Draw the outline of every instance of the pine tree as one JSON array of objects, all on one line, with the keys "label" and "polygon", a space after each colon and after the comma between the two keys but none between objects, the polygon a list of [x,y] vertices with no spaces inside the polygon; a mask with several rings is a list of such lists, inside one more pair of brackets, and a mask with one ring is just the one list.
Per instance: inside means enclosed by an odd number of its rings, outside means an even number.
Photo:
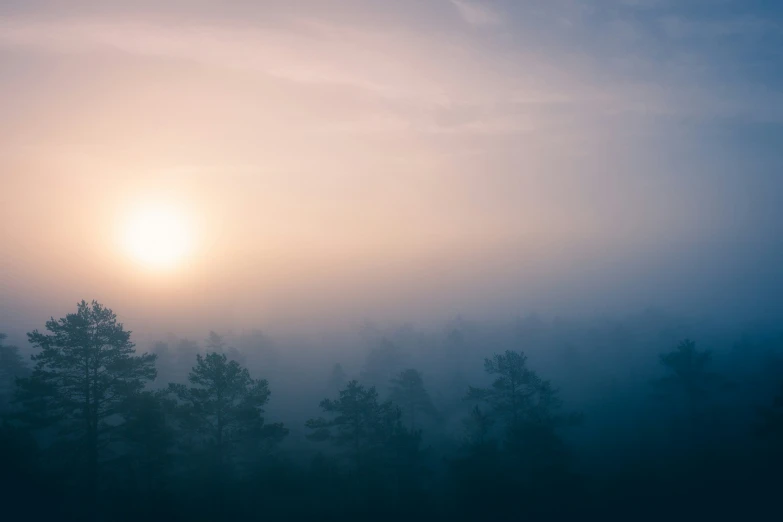
[{"label": "pine tree", "polygon": [[711,386],[716,383],[718,379],[717,375],[709,371],[712,355],[711,351],[707,350],[701,351],[697,349],[694,341],[686,339],[679,343],[674,351],[664,353],[659,356],[660,362],[670,374],[656,382],[661,388],[680,393],[686,397],[688,402],[694,404],[707,394]]},{"label": "pine tree", "polygon": [[343,369],[341,364],[335,363],[329,378],[328,387],[330,392],[337,392],[345,386],[347,379],[345,372]]},{"label": "pine tree", "polygon": [[679,343],[674,351],[661,354],[658,359],[667,372],[666,376],[654,382],[655,390],[659,398],[669,401],[673,408],[679,405],[682,409],[687,422],[688,430],[693,438],[700,427],[704,428],[705,416],[710,395],[717,390],[729,387],[729,382],[709,369],[712,359],[712,353],[708,350],[698,350],[694,341],[686,339]]},{"label": "pine tree", "polygon": [[[527,359],[523,352],[507,351],[503,354],[495,354],[492,359],[485,359],[485,372],[496,377],[489,388],[469,388],[467,399],[483,401],[489,405],[491,412],[505,427],[504,448],[520,477],[529,482],[536,475],[542,478],[562,475],[568,460],[566,448],[557,433],[558,427],[577,424],[582,421],[580,415],[563,415],[559,413],[562,403],[557,392],[548,381],[542,379],[527,366]],[[474,425],[482,420],[480,411],[473,410]]]},{"label": "pine tree", "polygon": [[391,380],[390,395],[390,399],[402,409],[403,413],[407,418],[409,429],[415,430],[416,424],[417,414],[421,414],[433,416],[437,413],[424,386],[421,374],[416,369],[405,369],[397,376]]},{"label": "pine tree", "polygon": [[400,371],[403,367],[404,356],[401,349],[396,343],[384,338],[377,347],[370,350],[367,354],[365,362],[361,372],[362,380],[376,386],[385,386],[396,372]]},{"label": "pine tree", "polygon": [[366,461],[389,443],[399,426],[401,414],[400,410],[389,401],[379,402],[379,395],[374,387],[366,388],[353,379],[340,391],[338,399],[324,399],[320,404],[320,408],[332,418],[328,419],[322,417],[308,420],[305,425],[312,431],[307,437],[312,441],[329,441],[336,446],[347,450],[357,469],[362,468]]},{"label": "pine tree", "polygon": [[481,388],[469,387],[467,398],[488,403],[497,417],[504,419],[508,427],[512,428],[527,420],[531,420],[535,417],[541,418],[552,413],[553,409],[559,407],[559,401],[556,394],[547,381],[540,379],[536,373],[527,367],[527,358],[523,352],[507,351],[503,354],[495,354],[492,359],[486,358],[484,365],[486,373],[495,377],[490,388]]},{"label": "pine tree", "polygon": [[287,430],[280,424],[266,424],[263,414],[271,393],[265,379],[252,379],[248,371],[235,361],[229,360],[225,354],[209,353],[204,356],[197,354],[197,360],[188,377],[191,386],[170,383],[169,390],[179,401],[179,410],[185,427],[201,437],[214,452],[215,464],[220,471],[229,463],[234,449],[240,444],[251,442],[260,445],[266,443],[275,444],[287,434]]},{"label": "pine tree", "polygon": [[206,348],[208,352],[212,352],[223,353],[227,346],[224,340],[223,336],[214,331],[210,331],[206,343]]},{"label": "pine tree", "polygon": [[58,428],[61,440],[74,442],[78,449],[77,455],[85,476],[84,492],[88,506],[94,509],[98,487],[99,461],[110,433],[117,429],[117,421],[108,422],[111,417],[120,418],[125,414],[130,398],[140,393],[147,382],[155,378],[155,356],[147,354],[137,356],[128,331],[119,323],[114,312],[95,301],[89,303],[82,301],[77,306],[77,311],[58,320],[51,318],[46,324],[47,334],[36,330],[28,334],[29,342],[41,351],[32,356],[35,366],[31,375],[18,382],[17,398],[25,407],[25,419],[37,427],[54,426]]}]

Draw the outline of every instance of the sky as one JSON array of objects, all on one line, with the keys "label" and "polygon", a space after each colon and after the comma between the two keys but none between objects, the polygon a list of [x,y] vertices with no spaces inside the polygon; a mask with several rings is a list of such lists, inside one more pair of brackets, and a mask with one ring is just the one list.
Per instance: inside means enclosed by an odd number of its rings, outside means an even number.
[{"label": "sky", "polygon": [[[132,329],[175,332],[195,328],[294,327],[360,320],[425,321],[457,315],[494,316],[540,311],[551,314],[618,313],[650,306],[696,315],[771,321],[783,318],[783,172],[783,3],[754,0],[468,0],[72,1],[2,0],[0,14],[0,330],[23,331],[72,310],[77,300],[94,298],[113,308]],[[140,265],[122,249],[124,222],[150,202],[177,210],[193,235],[192,249],[175,270],[156,271]]]}]

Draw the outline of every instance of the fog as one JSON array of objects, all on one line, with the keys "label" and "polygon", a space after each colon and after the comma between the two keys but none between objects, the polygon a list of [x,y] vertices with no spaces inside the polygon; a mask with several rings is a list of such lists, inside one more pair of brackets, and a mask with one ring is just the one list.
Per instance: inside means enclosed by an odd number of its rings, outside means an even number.
[{"label": "fog", "polygon": [[766,1],[648,0],[426,0],[71,2],[4,0],[0,7],[0,493],[9,495],[0,512],[14,520],[198,520],[557,519],[603,517],[764,518],[780,485],[783,363],[783,140],[783,9]]}]

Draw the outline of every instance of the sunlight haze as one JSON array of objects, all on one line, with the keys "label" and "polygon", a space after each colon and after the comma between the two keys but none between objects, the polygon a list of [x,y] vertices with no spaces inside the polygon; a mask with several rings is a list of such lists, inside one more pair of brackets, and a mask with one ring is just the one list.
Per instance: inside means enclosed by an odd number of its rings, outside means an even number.
[{"label": "sunlight haze", "polygon": [[[139,328],[213,320],[231,327],[383,317],[398,320],[445,318],[455,314],[588,313],[703,303],[708,314],[761,312],[780,318],[780,308],[766,305],[781,283],[780,128],[783,119],[780,76],[772,66],[781,36],[779,12],[766,18],[741,2],[517,1],[156,2],[12,1],[0,4],[0,240],[0,307],[23,331],[34,317],[69,309],[77,299],[96,297],[122,311]],[[133,208],[149,204],[163,206],[146,214]]]}]

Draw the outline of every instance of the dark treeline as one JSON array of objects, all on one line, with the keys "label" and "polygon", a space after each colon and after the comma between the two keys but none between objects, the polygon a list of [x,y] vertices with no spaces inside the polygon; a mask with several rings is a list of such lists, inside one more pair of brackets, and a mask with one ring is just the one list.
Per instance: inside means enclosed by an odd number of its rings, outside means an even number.
[{"label": "dark treeline", "polygon": [[544,520],[598,517],[617,519],[778,519],[783,472],[783,336],[761,332],[718,332],[651,312],[615,321],[545,321],[533,316],[491,326],[457,318],[435,333],[408,327],[385,329],[366,324],[355,341],[334,339],[318,345],[282,345],[258,331],[228,338],[211,331],[202,343],[173,337],[141,351],[111,310],[97,303],[80,302],[75,312],[28,334],[30,358],[0,335],[0,488],[3,520],[432,520]]}]

